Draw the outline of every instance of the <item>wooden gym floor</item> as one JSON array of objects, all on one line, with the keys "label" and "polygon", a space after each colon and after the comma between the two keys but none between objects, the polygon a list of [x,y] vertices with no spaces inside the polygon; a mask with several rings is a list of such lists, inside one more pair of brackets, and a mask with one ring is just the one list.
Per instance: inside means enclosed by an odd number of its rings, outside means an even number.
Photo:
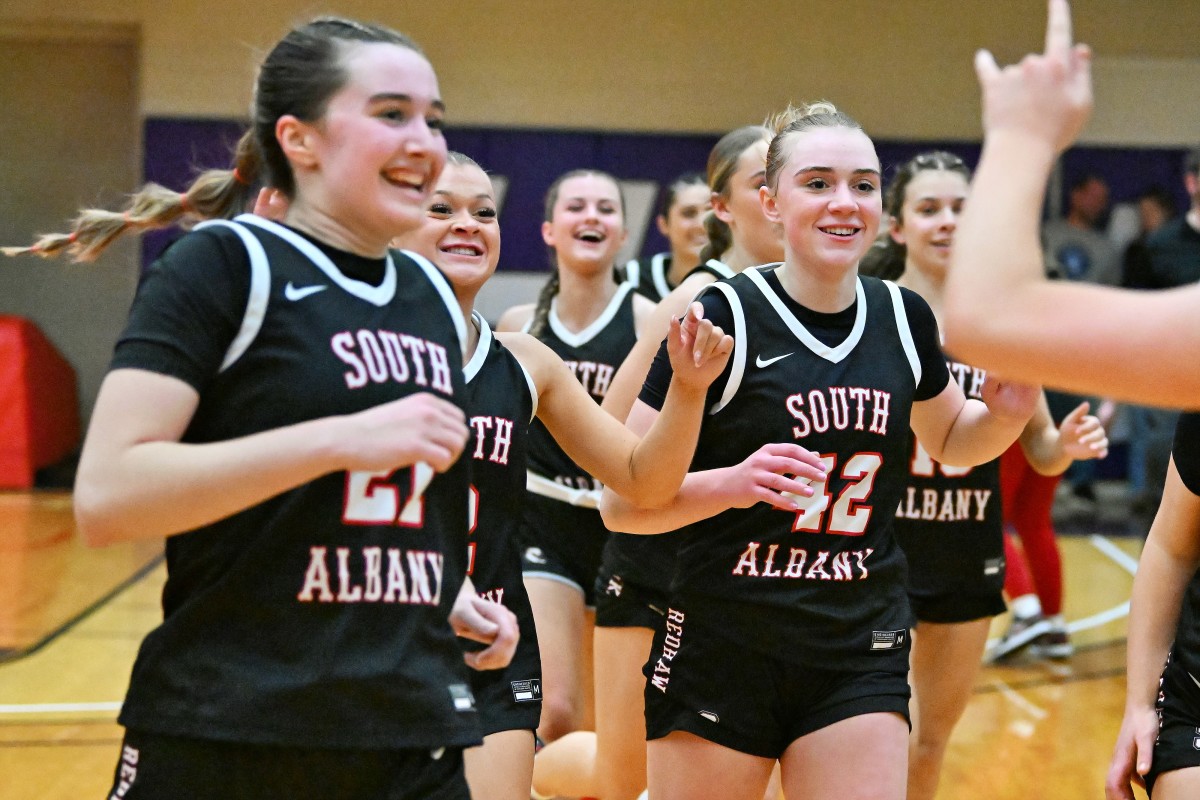
[{"label": "wooden gym floor", "polygon": [[[165,575],[159,543],[126,545],[97,550],[86,549],[74,535],[69,494],[60,492],[0,493],[0,796],[8,800],[72,800],[104,797],[111,784],[122,732],[115,719],[141,637],[160,619],[159,595]],[[1066,578],[1066,609],[1077,651],[1072,659],[1060,662],[1019,661],[1010,665],[984,667],[974,696],[950,746],[939,800],[1083,800],[1102,796],[1104,776],[1123,710],[1125,640],[1129,593],[1146,523],[1102,515],[1073,520],[1061,540]],[[1003,633],[1006,617],[994,624],[993,635]]]}]

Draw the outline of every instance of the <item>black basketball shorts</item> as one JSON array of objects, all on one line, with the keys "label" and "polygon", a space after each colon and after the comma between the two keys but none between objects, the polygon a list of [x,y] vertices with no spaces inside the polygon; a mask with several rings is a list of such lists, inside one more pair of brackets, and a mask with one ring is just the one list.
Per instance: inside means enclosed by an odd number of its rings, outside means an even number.
[{"label": "black basketball shorts", "polygon": [[535,628],[531,619],[520,624],[520,640],[511,662],[506,668],[494,670],[470,670],[470,680],[484,736],[507,730],[536,730],[540,722],[542,706],[541,663]]},{"label": "black basketball shorts", "polygon": [[908,706],[911,693],[905,668],[894,671],[850,671],[803,666],[747,649],[722,636],[718,625],[693,625],[679,609],[671,607],[658,631],[644,672],[648,680],[645,691],[648,740],[662,738],[674,731],[685,731],[734,750],[766,758],[779,758],[793,741],[842,720],[869,713],[892,712],[909,720]]},{"label": "black basketball shorts", "polygon": [[1159,733],[1154,746],[1151,768],[1145,778],[1148,793],[1152,793],[1154,783],[1160,775],[1170,771],[1200,766],[1200,686],[1172,650],[1162,674],[1158,699],[1156,705],[1160,721]]},{"label": "black basketball shorts", "polygon": [[522,557],[522,573],[527,578],[538,578],[558,581],[577,588],[584,596],[585,605],[591,607],[595,605],[594,587],[603,549],[609,535],[597,509],[573,506],[567,503],[530,493],[526,498],[521,527]]},{"label": "black basketball shorts", "polygon": [[126,730],[109,800],[228,800],[296,800],[300,798],[336,798],[354,800],[471,800],[464,774],[461,748],[382,750],[344,750],[299,748],[203,740]]},{"label": "black basketball shorts", "polygon": [[972,592],[964,589],[939,593],[924,593],[909,589],[909,598],[914,614],[919,621],[944,624],[968,622],[993,617],[1005,612],[1007,607],[1001,590],[981,586]]},{"label": "black basketball shorts", "polygon": [[595,581],[594,590],[596,614],[595,623],[596,627],[609,627],[613,628],[630,627],[644,628],[656,631],[660,626],[668,604],[667,593],[641,584],[620,574],[602,568]]}]

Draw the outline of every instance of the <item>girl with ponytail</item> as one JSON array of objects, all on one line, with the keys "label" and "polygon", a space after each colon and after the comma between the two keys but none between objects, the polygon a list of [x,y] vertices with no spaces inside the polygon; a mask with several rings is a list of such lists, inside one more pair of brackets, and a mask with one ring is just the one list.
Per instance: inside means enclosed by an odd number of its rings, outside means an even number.
[{"label": "girl with ponytail", "polygon": [[[45,237],[23,252],[92,259],[118,236],[175,223],[197,224],[152,266],[139,290],[98,398],[82,453],[75,494],[77,525],[89,544],[166,537],[168,575],[163,594],[164,619],[141,646],[120,718],[127,731],[111,794],[132,798],[296,797],[300,796],[469,798],[461,752],[480,738],[456,632],[490,644],[465,658],[476,668],[499,668],[510,660],[518,636],[512,613],[477,596],[466,578],[468,469],[459,457],[467,438],[461,352],[465,323],[445,279],[423,257],[388,251],[390,239],[421,223],[425,199],[444,166],[443,109],[434,68],[411,40],[385,27],[323,17],[292,30],[269,51],[257,75],[250,129],[238,145],[235,168],[204,173],[183,194],[148,185],[123,212],[84,211],[69,235]],[[289,200],[281,223],[237,213],[249,205],[257,183]]]},{"label": "girl with ponytail", "polygon": [[[1003,527],[1008,507],[1019,507],[1021,522],[1042,513],[1050,541],[1033,543],[1034,531],[1020,530],[1027,553],[1057,551],[1049,518],[1056,477],[1075,459],[1092,459],[1105,455],[1108,441],[1099,420],[1088,414],[1087,403],[1078,406],[1056,427],[1043,398],[1017,441],[1004,456],[968,469],[937,464],[914,437],[906,497],[976,497],[971,513],[927,515],[906,500],[895,520],[896,536],[908,559],[908,595],[915,617],[910,678],[917,710],[909,749],[908,799],[934,800],[945,753],[952,731],[971,697],[982,660],[992,617],[1004,611],[1005,572],[1022,553],[1004,544]],[[949,152],[935,151],[919,154],[898,168],[884,200],[890,228],[862,261],[860,273],[879,275],[921,295],[941,322],[944,305],[944,287],[956,242],[958,222],[968,199],[970,172],[962,160]],[[986,373],[947,353],[952,372],[967,397],[980,397]],[[1021,643],[1003,638],[992,657],[1004,656],[1036,641],[1038,630],[1029,630]],[[1022,464],[1019,474],[1007,476],[1011,458]],[[1048,630],[1047,620],[1038,619],[1039,626]]]}]

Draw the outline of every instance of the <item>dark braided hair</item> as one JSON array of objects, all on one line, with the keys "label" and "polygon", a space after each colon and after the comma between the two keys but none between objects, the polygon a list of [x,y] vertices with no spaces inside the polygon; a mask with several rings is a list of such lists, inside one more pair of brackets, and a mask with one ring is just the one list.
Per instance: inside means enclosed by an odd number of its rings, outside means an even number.
[{"label": "dark braided hair", "polygon": [[[903,222],[903,208],[908,185],[917,174],[927,171],[946,171],[957,172],[969,181],[971,177],[970,170],[961,158],[947,151],[929,151],[918,155],[898,167],[884,197],[884,212],[899,224]],[[898,242],[887,231],[883,231],[859,263],[859,273],[893,281],[903,275],[906,265],[907,250],[905,245]]]}]

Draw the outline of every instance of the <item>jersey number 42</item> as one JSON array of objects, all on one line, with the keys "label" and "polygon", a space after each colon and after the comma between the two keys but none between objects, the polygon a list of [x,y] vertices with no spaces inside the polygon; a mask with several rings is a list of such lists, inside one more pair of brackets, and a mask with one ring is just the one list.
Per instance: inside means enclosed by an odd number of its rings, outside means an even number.
[{"label": "jersey number 42", "polygon": [[[809,497],[790,495],[801,507],[796,516],[791,530],[838,535],[859,536],[865,533],[873,508],[867,504],[873,489],[875,477],[883,462],[881,453],[857,453],[847,459],[841,468],[840,475],[846,482],[835,500],[828,488],[828,480],[812,481],[813,495]],[[826,469],[825,473],[828,477],[836,472],[838,459],[836,453],[820,456]]]}]

